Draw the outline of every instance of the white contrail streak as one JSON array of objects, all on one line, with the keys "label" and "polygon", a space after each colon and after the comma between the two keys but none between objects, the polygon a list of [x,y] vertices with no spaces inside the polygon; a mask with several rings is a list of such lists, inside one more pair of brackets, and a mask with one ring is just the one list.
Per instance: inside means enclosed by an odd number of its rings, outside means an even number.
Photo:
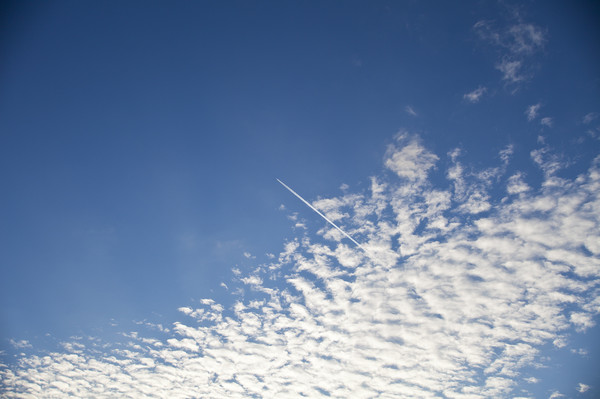
[{"label": "white contrail streak", "polygon": [[364,251],[367,252],[365,248],[363,247],[348,234],[335,224],[303,198],[279,179],[275,179],[298,198],[319,215],[339,231],[343,234],[355,244]]}]

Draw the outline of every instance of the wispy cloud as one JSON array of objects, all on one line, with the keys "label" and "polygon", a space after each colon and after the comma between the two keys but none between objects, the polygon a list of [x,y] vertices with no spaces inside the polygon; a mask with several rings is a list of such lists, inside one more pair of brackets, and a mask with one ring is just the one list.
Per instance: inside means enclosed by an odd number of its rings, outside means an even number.
[{"label": "wispy cloud", "polygon": [[[445,174],[452,185],[428,177],[440,159],[418,137],[402,131],[386,151],[384,165],[391,172],[372,177],[369,190],[320,200],[319,206],[325,214],[343,217],[347,231],[378,257],[365,256],[328,225],[314,238],[304,232],[284,244],[280,255],[246,273],[236,269],[231,292],[242,288],[252,296],[240,296],[230,309],[209,298],[180,308],[181,318],[159,337],[150,337],[142,331],[125,334],[122,344],[80,339],[73,345],[47,353],[21,355],[14,366],[0,365],[1,391],[5,396],[146,397],[346,397],[463,398],[514,397],[513,389],[521,381],[535,384],[538,380],[523,370],[549,361],[540,355],[541,346],[554,343],[559,348],[573,329],[587,329],[600,311],[600,156],[574,180],[555,176],[557,158],[547,147],[530,152],[544,173],[541,184],[528,184],[524,172],[503,175],[509,152],[501,152],[499,166],[480,171],[463,162],[459,150],[449,152]],[[499,201],[492,200],[488,190],[504,188],[511,194]],[[464,212],[476,209],[478,201],[490,204],[486,212]]]},{"label": "wispy cloud", "polygon": [[523,174],[519,172],[515,174],[508,179],[507,186],[507,192],[510,194],[518,194],[526,192],[531,189],[529,185],[525,182]]},{"label": "wispy cloud", "polygon": [[[562,169],[567,166],[567,163],[563,161],[562,157],[550,151],[549,147],[546,146],[533,150],[532,150],[530,154],[532,159],[545,174],[547,178],[549,178],[554,175],[557,171]],[[543,140],[540,141],[543,143]]]},{"label": "wispy cloud", "polygon": [[523,22],[519,15],[511,21],[502,22],[485,20],[478,21],[473,27],[480,39],[500,50],[500,56],[495,66],[498,70],[502,72],[502,79],[509,84],[515,85],[519,83],[527,80],[532,76],[531,69],[529,66],[532,56],[538,52],[544,47],[546,40],[546,34],[542,29],[532,24]]},{"label": "wispy cloud", "polygon": [[540,107],[541,109],[541,104],[539,103],[537,104],[535,104],[528,107],[525,113],[527,116],[528,121],[532,121],[537,117]]},{"label": "wispy cloud", "polygon": [[581,393],[583,393],[587,392],[590,388],[590,386],[582,383],[579,383],[577,387],[577,391]]},{"label": "wispy cloud", "polygon": [[553,118],[549,117],[545,117],[540,120],[540,124],[547,127],[552,127],[553,125]]},{"label": "wispy cloud", "polygon": [[596,127],[595,129],[588,129],[586,132],[590,137],[596,139],[600,139],[600,127]]},{"label": "wispy cloud", "polygon": [[496,69],[502,72],[503,76],[502,79],[511,83],[516,83],[524,80],[525,76],[521,73],[522,61],[518,60],[513,60],[506,58],[500,62],[496,65]]},{"label": "wispy cloud", "polygon": [[412,116],[418,116],[417,112],[416,112],[412,106],[408,105],[405,108],[405,112]]},{"label": "wispy cloud", "polygon": [[13,339],[10,339],[9,341],[12,346],[17,349],[21,349],[30,348],[33,346],[26,340],[21,340],[17,341]]},{"label": "wispy cloud", "polygon": [[479,86],[478,88],[468,93],[464,94],[463,98],[467,100],[472,103],[477,103],[483,95],[487,90],[487,88],[482,86]]},{"label": "wispy cloud", "polygon": [[508,47],[512,53],[519,54],[531,54],[543,47],[545,40],[545,35],[541,29],[532,24],[522,23],[508,27],[508,35],[504,38],[505,42],[504,45]]},{"label": "wispy cloud", "polygon": [[583,117],[583,122],[584,124],[588,124],[595,120],[598,116],[598,113],[594,112],[590,112]]}]

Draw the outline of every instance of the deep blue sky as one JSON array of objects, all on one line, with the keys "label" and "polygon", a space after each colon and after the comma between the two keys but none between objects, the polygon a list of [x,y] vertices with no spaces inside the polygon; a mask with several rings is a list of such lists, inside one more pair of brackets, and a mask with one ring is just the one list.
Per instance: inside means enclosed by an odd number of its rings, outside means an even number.
[{"label": "deep blue sky", "polygon": [[[594,2],[433,2],[393,1],[363,2],[190,2],[92,2],[58,1],[54,2],[8,2],[3,6],[0,27],[0,210],[0,348],[12,354],[10,339],[35,341],[48,333],[59,341],[74,335],[110,335],[109,325],[149,319],[169,325],[177,316],[177,309],[201,298],[211,298],[227,307],[238,299],[219,283],[231,284],[235,266],[247,274],[267,259],[266,253],[279,254],[286,240],[305,233],[287,218],[295,212],[305,219],[307,235],[315,239],[324,223],[275,182],[278,177],[310,201],[341,195],[344,182],[356,193],[370,189],[370,176],[391,176],[383,170],[383,157],[400,128],[417,135],[440,162],[430,172],[431,183],[448,190],[449,151],[460,147],[469,171],[501,164],[499,152],[511,144],[515,155],[506,169],[506,178],[522,170],[533,187],[539,187],[545,174],[532,163],[530,153],[545,143],[565,165],[558,175],[570,179],[585,171],[600,150],[596,115],[600,110],[600,7]],[[526,49],[510,31],[512,26],[533,27],[542,39]],[[515,60],[521,63],[520,78],[508,79],[499,65]],[[498,183],[488,189],[494,204],[500,204],[506,189]],[[480,87],[482,92],[475,102],[465,96]],[[537,114],[528,121],[527,108],[538,104]],[[484,20],[487,31],[475,25]]]}]

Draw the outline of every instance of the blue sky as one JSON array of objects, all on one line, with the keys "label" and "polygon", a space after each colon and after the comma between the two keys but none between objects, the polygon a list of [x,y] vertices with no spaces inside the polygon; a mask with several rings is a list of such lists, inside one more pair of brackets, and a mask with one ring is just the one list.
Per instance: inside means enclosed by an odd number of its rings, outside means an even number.
[{"label": "blue sky", "polygon": [[[600,90],[599,7],[593,2],[149,2],[56,2],[9,2],[3,5],[0,27],[0,243],[0,375],[5,397],[46,392],[58,396],[309,397],[598,397],[600,282]],[[364,247],[356,246],[277,182],[278,177]]]}]

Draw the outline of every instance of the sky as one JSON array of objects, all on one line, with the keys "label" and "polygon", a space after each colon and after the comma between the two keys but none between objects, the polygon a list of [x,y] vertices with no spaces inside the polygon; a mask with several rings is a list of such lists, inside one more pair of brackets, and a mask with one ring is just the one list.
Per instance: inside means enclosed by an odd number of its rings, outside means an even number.
[{"label": "sky", "polygon": [[516,398],[591,398],[600,396],[600,127],[600,6],[594,1],[379,1],[240,1],[2,2],[0,17],[0,397],[153,397]]}]

